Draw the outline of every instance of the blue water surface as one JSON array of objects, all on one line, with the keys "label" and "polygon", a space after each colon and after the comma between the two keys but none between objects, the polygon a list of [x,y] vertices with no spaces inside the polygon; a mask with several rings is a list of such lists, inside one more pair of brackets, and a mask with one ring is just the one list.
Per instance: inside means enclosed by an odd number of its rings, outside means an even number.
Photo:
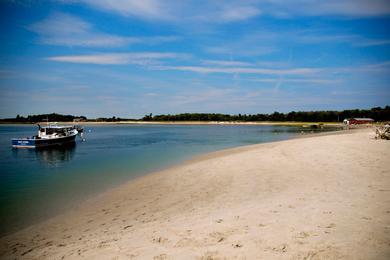
[{"label": "blue water surface", "polygon": [[78,138],[75,145],[70,147],[41,150],[27,149],[15,149],[11,147],[11,138],[35,135],[38,127],[30,125],[0,125],[0,236],[17,230],[31,224],[45,219],[77,205],[80,201],[138,176],[179,163],[201,153],[245,145],[288,139],[308,129],[288,126],[230,125],[85,125],[85,142]]}]

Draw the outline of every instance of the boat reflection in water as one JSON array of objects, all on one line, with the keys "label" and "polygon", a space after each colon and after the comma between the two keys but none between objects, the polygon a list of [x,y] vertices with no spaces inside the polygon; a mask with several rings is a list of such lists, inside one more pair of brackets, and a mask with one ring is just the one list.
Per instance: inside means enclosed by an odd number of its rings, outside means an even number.
[{"label": "boat reflection in water", "polygon": [[53,147],[49,149],[36,149],[35,151],[38,161],[39,161],[47,166],[54,167],[58,167],[65,162],[71,161],[74,156],[76,144],[73,142],[62,146],[54,147]]}]

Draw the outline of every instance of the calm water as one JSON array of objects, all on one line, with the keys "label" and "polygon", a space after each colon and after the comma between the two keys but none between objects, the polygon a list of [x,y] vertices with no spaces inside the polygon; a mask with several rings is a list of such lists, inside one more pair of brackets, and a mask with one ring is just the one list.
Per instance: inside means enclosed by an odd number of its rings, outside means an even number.
[{"label": "calm water", "polygon": [[205,126],[152,125],[144,126],[121,125],[99,126],[86,126],[85,143],[79,139],[74,147],[59,149],[42,150],[38,151],[29,149],[11,149],[10,142],[11,137],[21,137],[36,134],[37,126],[11,125],[0,125],[0,236],[44,219],[76,205],[80,201],[137,176],[181,162],[201,153],[213,151],[231,147],[287,139],[303,131],[309,131],[298,127],[272,126],[223,126],[219,125]]}]

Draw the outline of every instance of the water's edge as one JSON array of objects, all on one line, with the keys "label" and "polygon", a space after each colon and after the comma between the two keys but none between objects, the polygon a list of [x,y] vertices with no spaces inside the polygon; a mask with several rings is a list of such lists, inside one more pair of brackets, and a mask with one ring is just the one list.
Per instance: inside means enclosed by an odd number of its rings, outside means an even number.
[{"label": "water's edge", "polygon": [[180,167],[205,160],[209,160],[223,156],[248,151],[264,145],[268,145],[272,143],[278,143],[293,140],[293,139],[310,138],[322,136],[345,134],[350,133],[343,130],[332,130],[327,132],[303,134],[298,133],[289,137],[288,139],[264,142],[246,145],[241,145],[197,154],[157,169],[151,171],[147,171],[135,176],[133,176],[121,183],[92,194],[83,198],[73,205],[47,217],[11,231],[4,234],[0,234],[1,238],[12,235],[33,226],[41,224],[54,219],[70,212],[79,210],[84,205],[89,203],[126,185],[131,182],[157,174],[168,171],[175,168]]}]

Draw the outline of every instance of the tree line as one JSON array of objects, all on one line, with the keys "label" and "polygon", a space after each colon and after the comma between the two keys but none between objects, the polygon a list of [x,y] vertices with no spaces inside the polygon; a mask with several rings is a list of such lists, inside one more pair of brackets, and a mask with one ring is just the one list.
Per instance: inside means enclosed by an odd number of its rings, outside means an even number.
[{"label": "tree line", "polygon": [[144,121],[241,121],[245,122],[254,121],[286,121],[309,122],[341,122],[344,118],[361,117],[366,117],[374,119],[376,121],[390,121],[390,106],[383,107],[385,108],[377,107],[369,109],[358,109],[339,111],[304,111],[284,113],[275,112],[271,114],[239,114],[235,115],[212,113],[186,113],[171,115],[151,115],[153,114],[146,115],[141,119]]},{"label": "tree line", "polygon": [[157,115],[149,114],[140,119],[131,119],[116,117],[102,117],[94,119],[89,119],[85,116],[63,115],[55,113],[48,114],[30,115],[26,117],[18,115],[14,118],[1,119],[0,122],[21,123],[32,123],[48,121],[51,122],[67,122],[78,121],[101,122],[137,121],[153,121],[157,122],[166,121],[240,121],[244,122],[269,121],[285,121],[308,122],[341,122],[344,118],[363,117],[373,118],[376,121],[390,121],[390,106],[383,107],[385,108],[377,107],[369,109],[358,109],[339,111],[303,111],[284,113],[275,112],[271,114],[240,114],[234,115],[214,113],[184,113],[172,115],[168,114]]},{"label": "tree line", "polygon": [[14,118],[10,118],[2,119],[2,121],[8,122],[27,123],[46,122],[44,121],[53,122],[70,122],[76,120],[82,121],[86,121],[87,117],[83,116],[65,115],[54,113],[49,114],[29,115],[26,117],[18,115]]}]

